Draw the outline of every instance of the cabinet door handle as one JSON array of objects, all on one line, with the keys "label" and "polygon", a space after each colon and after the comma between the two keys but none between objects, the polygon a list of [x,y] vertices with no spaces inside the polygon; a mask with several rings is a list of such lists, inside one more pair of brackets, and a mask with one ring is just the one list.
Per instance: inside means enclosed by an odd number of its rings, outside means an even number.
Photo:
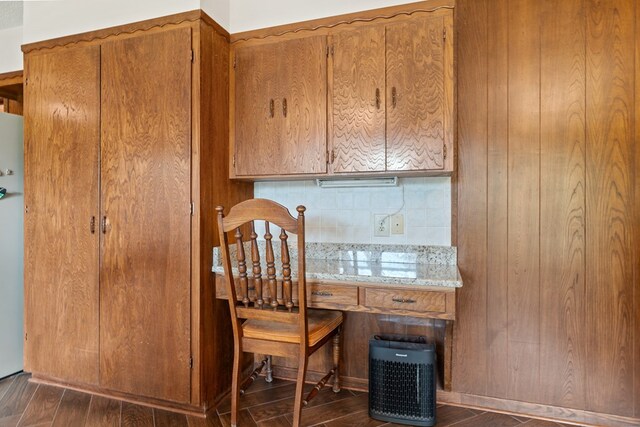
[{"label": "cabinet door handle", "polygon": [[397,104],[397,91],[396,87],[392,87],[392,104],[393,108],[396,108]]},{"label": "cabinet door handle", "polygon": [[313,291],[310,293],[314,296],[330,297],[334,295],[330,292],[322,291]]},{"label": "cabinet door handle", "polygon": [[330,161],[332,165],[335,161],[335,152],[332,148],[331,152]]},{"label": "cabinet door handle", "polygon": [[275,108],[274,99],[270,99],[270,103],[269,107],[270,113],[270,117],[273,118],[275,114]]},{"label": "cabinet door handle", "polygon": [[416,302],[417,301],[413,299],[397,298],[396,297],[392,298],[392,300],[393,302],[407,304],[412,304]]},{"label": "cabinet door handle", "polygon": [[287,99],[285,98],[283,98],[283,115],[286,119],[287,115]]},{"label": "cabinet door handle", "polygon": [[102,221],[102,233],[105,234],[106,234],[107,230],[107,217],[105,216],[103,216]]},{"label": "cabinet door handle", "polygon": [[90,220],[90,230],[91,234],[95,234],[95,230],[96,220],[95,216],[92,216]]},{"label": "cabinet door handle", "polygon": [[375,95],[375,99],[376,107],[379,111],[381,107],[381,105],[380,89],[376,87]]}]

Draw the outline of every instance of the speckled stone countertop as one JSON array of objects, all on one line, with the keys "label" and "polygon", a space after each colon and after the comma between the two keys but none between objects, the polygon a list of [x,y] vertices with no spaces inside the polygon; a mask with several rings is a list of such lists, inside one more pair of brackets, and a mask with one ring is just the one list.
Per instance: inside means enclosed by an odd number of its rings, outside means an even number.
[{"label": "speckled stone countertop", "polygon": [[[395,285],[449,287],[462,287],[462,281],[457,266],[457,252],[455,247],[399,245],[354,244],[307,243],[305,248],[306,256],[306,280],[343,281],[377,283],[386,283]],[[219,248],[214,248],[212,272],[224,274]],[[294,242],[290,242],[290,255],[293,279],[296,277],[297,261],[297,248]],[[281,275],[280,246],[279,242],[273,242],[278,277]],[[266,265],[264,260],[265,242],[259,241],[263,277],[266,271]],[[250,243],[245,241],[245,252],[247,260],[248,274],[251,275]],[[236,255],[236,245],[230,245],[232,260]],[[234,268],[234,274],[238,273]]]}]

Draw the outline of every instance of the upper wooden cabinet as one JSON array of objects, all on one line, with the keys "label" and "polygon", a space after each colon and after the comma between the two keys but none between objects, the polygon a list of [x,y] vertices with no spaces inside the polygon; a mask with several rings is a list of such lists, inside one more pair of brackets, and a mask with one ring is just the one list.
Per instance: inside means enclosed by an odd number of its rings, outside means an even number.
[{"label": "upper wooden cabinet", "polygon": [[448,67],[452,67],[452,50],[446,51],[447,30],[446,16],[426,16],[386,26],[387,146],[386,170],[392,171],[444,170],[447,147],[451,153],[453,85],[452,73],[448,73]]},{"label": "upper wooden cabinet", "polygon": [[326,173],[326,36],[313,36],[236,49],[234,58],[235,92],[234,119],[232,127],[235,131],[234,171],[237,176],[250,176],[316,174]]},{"label": "upper wooden cabinet", "polygon": [[[362,22],[358,20],[337,25],[320,26],[311,33],[301,30],[302,38],[293,30],[278,36],[241,39],[231,47],[236,62],[232,80],[232,177],[254,179],[295,175],[448,174],[454,169],[454,132],[453,9],[441,9],[430,12],[422,10]],[[285,98],[290,112],[289,121],[282,114]]]},{"label": "upper wooden cabinet", "polygon": [[331,109],[329,130],[331,151],[330,160],[333,172],[376,172],[385,170],[385,30],[385,26],[372,26],[339,32],[330,38],[332,66],[330,76]]}]

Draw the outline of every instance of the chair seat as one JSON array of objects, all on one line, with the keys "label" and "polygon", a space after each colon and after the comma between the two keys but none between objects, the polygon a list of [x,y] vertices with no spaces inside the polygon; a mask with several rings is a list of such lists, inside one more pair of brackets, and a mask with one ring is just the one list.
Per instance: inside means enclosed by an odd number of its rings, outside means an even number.
[{"label": "chair seat", "polygon": [[[299,343],[300,339],[299,328],[297,324],[280,323],[272,321],[250,319],[242,324],[243,332],[244,337],[248,338],[293,343]],[[309,340],[308,346],[312,347],[343,323],[343,315],[341,311],[307,309],[308,330]]]}]

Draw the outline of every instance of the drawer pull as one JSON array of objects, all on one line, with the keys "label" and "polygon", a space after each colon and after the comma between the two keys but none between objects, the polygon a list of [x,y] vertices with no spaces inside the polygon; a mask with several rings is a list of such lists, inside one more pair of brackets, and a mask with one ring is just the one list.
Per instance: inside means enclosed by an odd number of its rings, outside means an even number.
[{"label": "drawer pull", "polygon": [[392,297],[392,301],[398,303],[412,304],[416,302],[416,300],[412,299],[398,298],[394,297],[393,299]]},{"label": "drawer pull", "polygon": [[324,291],[313,291],[310,293],[314,296],[330,297],[333,296],[333,293]]}]

